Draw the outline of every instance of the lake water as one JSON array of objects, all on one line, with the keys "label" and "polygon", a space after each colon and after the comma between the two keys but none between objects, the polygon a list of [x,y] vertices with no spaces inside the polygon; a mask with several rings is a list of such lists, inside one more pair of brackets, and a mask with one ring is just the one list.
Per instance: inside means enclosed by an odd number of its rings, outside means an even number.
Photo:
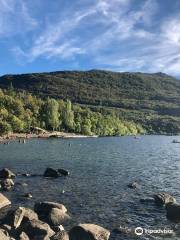
[{"label": "lake water", "polygon": [[[68,229],[78,223],[95,223],[112,230],[120,225],[124,225],[130,228],[141,227],[148,229],[173,229],[175,225],[167,220],[165,209],[156,207],[153,203],[150,204],[140,203],[139,199],[150,197],[155,193],[161,191],[166,191],[172,194],[180,203],[180,144],[171,143],[173,139],[179,139],[179,137],[155,136],[144,136],[137,139],[130,137],[86,138],[84,139],[31,139],[25,144],[20,144],[17,142],[12,142],[8,145],[0,144],[0,167],[7,167],[11,169],[15,172],[23,173],[28,172],[35,174],[43,174],[46,167],[63,168],[70,170],[70,176],[52,180],[41,177],[17,177],[16,182],[28,183],[28,186],[22,186],[16,185],[13,191],[5,193],[12,202],[13,206],[28,206],[33,207],[34,202],[48,200],[63,203],[67,208],[74,220],[64,226]],[[127,188],[127,184],[136,181],[141,185],[140,189],[135,190]],[[134,237],[125,237],[119,234],[112,234],[111,239],[137,239]],[[20,196],[29,191],[34,197],[30,200],[26,200]],[[166,239],[180,239],[177,232],[177,237],[167,237]],[[165,239],[165,235],[160,238],[157,234],[157,239]],[[180,233],[180,226],[176,225]],[[143,239],[152,239],[150,237],[142,238]]]}]

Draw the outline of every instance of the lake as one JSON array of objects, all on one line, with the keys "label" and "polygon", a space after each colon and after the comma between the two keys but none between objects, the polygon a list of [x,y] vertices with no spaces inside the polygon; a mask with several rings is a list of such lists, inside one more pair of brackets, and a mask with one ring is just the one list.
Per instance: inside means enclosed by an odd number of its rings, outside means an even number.
[{"label": "lake", "polygon": [[[129,136],[123,137],[88,138],[78,139],[34,139],[28,140],[26,144],[20,144],[18,141],[12,142],[8,145],[0,144],[0,168],[7,167],[16,172],[22,173],[27,172],[35,174],[43,174],[46,167],[61,168],[69,169],[70,173],[69,177],[61,177],[57,179],[48,179],[41,177],[17,177],[16,182],[28,183],[24,186],[15,185],[14,190],[4,194],[12,201],[13,207],[20,206],[26,206],[33,207],[34,202],[48,200],[63,203],[67,208],[73,219],[71,223],[65,225],[67,230],[78,223],[93,223],[98,224],[111,230],[121,225],[129,227],[142,227],[148,229],[172,229],[175,225],[166,219],[166,214],[165,209],[156,207],[153,203],[149,204],[140,202],[140,198],[147,198],[160,191],[166,191],[175,196],[180,203],[180,144],[171,143],[173,139],[179,139],[179,137],[167,136],[143,136],[138,139]],[[130,189],[126,186],[133,181],[137,181],[141,187],[140,189]],[[135,238],[123,237],[119,234],[112,234],[111,239],[137,239]],[[29,192],[34,196],[31,200],[23,199],[22,194]],[[158,237],[157,239],[165,239],[165,237]],[[167,237],[167,239],[176,239],[173,237]],[[141,239],[152,239],[150,237]]]}]

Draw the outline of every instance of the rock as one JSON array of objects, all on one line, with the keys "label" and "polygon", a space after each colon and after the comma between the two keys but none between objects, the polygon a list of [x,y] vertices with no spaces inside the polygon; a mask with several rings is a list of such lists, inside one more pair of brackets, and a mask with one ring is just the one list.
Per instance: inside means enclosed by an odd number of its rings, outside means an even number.
[{"label": "rock", "polygon": [[48,215],[50,212],[52,208],[57,208],[61,210],[62,210],[62,212],[66,213],[67,211],[66,207],[62,204],[53,202],[48,202],[44,201],[46,202],[41,202],[35,203],[34,209],[37,214],[40,215]]},{"label": "rock", "polygon": [[31,220],[35,219],[38,220],[38,215],[32,210],[28,208],[22,207],[17,208],[16,210],[12,211],[12,210],[8,212],[6,217],[5,218],[5,223],[6,223],[16,229],[17,228],[22,224],[22,222],[24,223]]},{"label": "rock", "polygon": [[173,203],[169,203],[167,204],[166,205],[166,213],[167,219],[168,219],[175,222],[180,222],[180,204]]},{"label": "rock", "polygon": [[167,193],[163,192],[161,193],[155,194],[154,196],[155,204],[159,206],[161,206],[165,205],[169,203],[176,203],[176,199]]},{"label": "rock", "polygon": [[69,239],[72,240],[104,240],[108,240],[110,235],[110,232],[102,227],[99,226],[94,224],[81,224],[79,225],[74,227],[70,230],[69,235]]},{"label": "rock", "polygon": [[34,196],[31,195],[33,194],[27,193],[23,195],[25,196],[23,197],[30,199]]},{"label": "rock", "polygon": [[9,169],[5,168],[1,170],[0,171],[0,178],[6,178],[4,179],[9,178],[15,178],[16,175],[11,171]]},{"label": "rock", "polygon": [[9,205],[11,205],[11,203],[4,195],[0,193],[0,209]]},{"label": "rock", "polygon": [[28,236],[25,232],[21,232],[21,234],[19,236],[19,240],[30,240]]},{"label": "rock", "polygon": [[51,240],[69,240],[69,236],[67,232],[63,230],[64,231],[60,231],[53,236],[52,235]]},{"label": "rock", "polygon": [[2,189],[2,190],[7,191],[9,191],[14,185],[14,183],[12,179],[8,178],[8,179],[1,180],[0,182]]},{"label": "rock", "polygon": [[48,177],[55,178],[59,177],[60,175],[58,171],[52,168],[47,168],[44,173],[44,177]]},{"label": "rock", "polygon": [[28,173],[23,173],[22,176],[26,177],[30,177],[32,175]]},{"label": "rock", "polygon": [[2,229],[0,229],[0,240],[10,240],[9,236],[6,236],[6,235]]},{"label": "rock", "polygon": [[63,175],[66,176],[68,176],[70,174],[69,171],[68,171],[64,169],[58,169],[58,172]]},{"label": "rock", "polygon": [[71,219],[71,218],[67,213],[63,213],[65,212],[57,208],[52,208],[50,212],[49,213],[48,218],[48,222],[50,225],[57,226]]},{"label": "rock", "polygon": [[128,184],[128,188],[135,189],[140,188],[140,186],[137,182],[133,182],[133,183]]},{"label": "rock", "polygon": [[50,227],[48,224],[43,222],[39,220],[33,219],[34,220],[27,221],[23,226],[23,231],[28,235],[30,239],[36,239],[40,240],[41,239],[45,239],[46,236],[46,239],[52,237],[55,233]]},{"label": "rock", "polygon": [[154,203],[154,198],[144,198],[140,199],[140,202],[143,203]]}]

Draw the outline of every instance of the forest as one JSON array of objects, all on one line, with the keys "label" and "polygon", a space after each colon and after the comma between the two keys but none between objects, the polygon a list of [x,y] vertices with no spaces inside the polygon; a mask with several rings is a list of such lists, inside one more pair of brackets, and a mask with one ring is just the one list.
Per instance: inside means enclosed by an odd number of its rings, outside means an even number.
[{"label": "forest", "polygon": [[42,99],[38,97],[24,91],[18,92],[14,91],[13,86],[12,86],[5,90],[0,89],[0,135],[11,133],[9,132],[22,133],[26,133],[30,132],[32,127],[40,127],[47,130],[52,131],[57,131],[70,132],[87,135],[109,136],[124,135],[132,135],[141,134],[145,132],[140,124],[136,124],[132,121],[128,121],[122,120],[114,113],[102,113],[100,109],[97,113],[97,111],[92,111],[87,107],[81,106],[77,104],[72,104],[70,100],[55,99],[48,97],[46,99]]}]

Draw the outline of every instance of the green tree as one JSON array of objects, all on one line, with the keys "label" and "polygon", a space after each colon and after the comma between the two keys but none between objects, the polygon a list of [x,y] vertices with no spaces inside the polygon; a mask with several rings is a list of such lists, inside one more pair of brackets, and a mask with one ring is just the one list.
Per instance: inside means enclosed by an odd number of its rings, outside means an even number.
[{"label": "green tree", "polygon": [[60,123],[60,119],[59,108],[58,102],[54,99],[52,99],[48,98],[45,104],[45,119],[46,125],[48,129],[52,129],[53,131],[59,129],[61,121]]}]

